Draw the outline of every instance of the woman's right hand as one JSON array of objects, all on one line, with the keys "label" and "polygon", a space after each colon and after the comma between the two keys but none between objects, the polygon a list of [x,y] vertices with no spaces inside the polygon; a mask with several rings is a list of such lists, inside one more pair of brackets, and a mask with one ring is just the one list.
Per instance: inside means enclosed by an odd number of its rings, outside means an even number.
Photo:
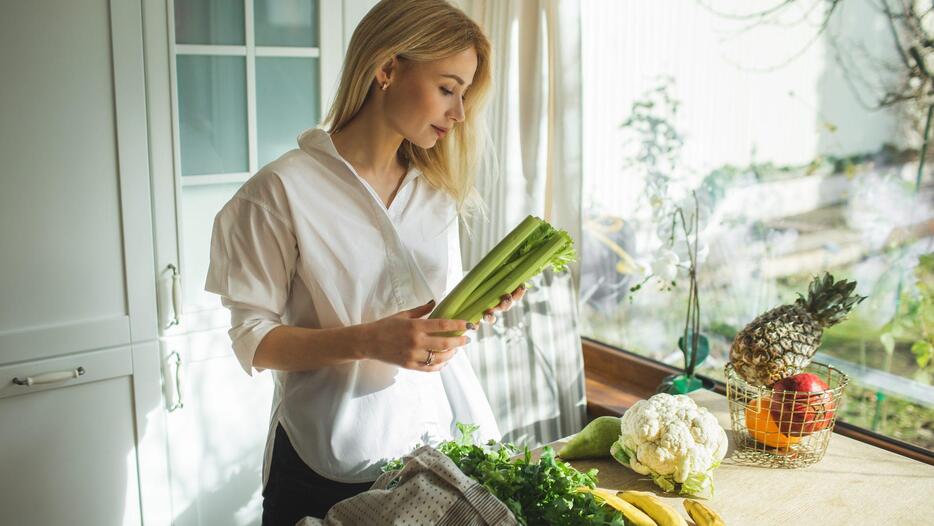
[{"label": "woman's right hand", "polygon": [[432,311],[435,303],[432,301],[424,305],[367,324],[365,351],[365,357],[378,360],[409,369],[427,372],[440,371],[455,354],[457,348],[467,344],[470,340],[468,336],[448,337],[435,334],[453,331],[461,332],[475,328],[466,321],[442,319],[421,319]]}]

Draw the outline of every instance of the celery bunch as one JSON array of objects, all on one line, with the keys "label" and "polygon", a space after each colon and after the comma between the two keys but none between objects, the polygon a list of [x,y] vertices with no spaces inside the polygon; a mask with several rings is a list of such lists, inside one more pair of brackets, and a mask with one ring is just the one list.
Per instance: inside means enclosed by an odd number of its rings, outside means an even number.
[{"label": "celery bunch", "polygon": [[517,226],[476,265],[441,302],[428,318],[458,319],[478,323],[485,311],[499,304],[501,297],[512,292],[521,285],[550,266],[557,272],[563,271],[576,257],[571,237],[564,231],[556,229],[545,221],[530,215]]}]

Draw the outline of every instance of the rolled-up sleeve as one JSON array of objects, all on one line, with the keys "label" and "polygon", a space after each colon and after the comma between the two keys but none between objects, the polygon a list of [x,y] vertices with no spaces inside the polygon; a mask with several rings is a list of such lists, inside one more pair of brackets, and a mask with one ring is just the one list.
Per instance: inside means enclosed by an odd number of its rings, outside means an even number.
[{"label": "rolled-up sleeve", "polygon": [[253,359],[260,342],[273,329],[282,324],[282,316],[285,309],[298,253],[294,233],[287,218],[275,212],[269,207],[242,197],[235,197],[215,216],[210,251],[210,262],[204,290],[220,295],[222,303],[231,312],[231,327],[229,331],[233,350],[243,369],[249,374],[254,374]]}]

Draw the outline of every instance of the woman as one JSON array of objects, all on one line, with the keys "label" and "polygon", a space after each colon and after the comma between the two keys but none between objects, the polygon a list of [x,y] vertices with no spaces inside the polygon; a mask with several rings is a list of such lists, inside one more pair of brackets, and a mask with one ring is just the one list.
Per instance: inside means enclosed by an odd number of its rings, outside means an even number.
[{"label": "woman", "polygon": [[[465,356],[457,352],[470,338],[438,336],[440,332],[476,329],[465,321],[423,319],[462,276],[457,217],[475,196],[471,178],[477,119],[490,81],[490,45],[480,28],[460,11],[441,0],[383,0],[362,19],[350,43],[336,100],[327,118],[328,130],[312,129],[299,136],[299,146],[258,171],[221,210],[215,220],[206,290],[220,295],[231,312],[231,345],[246,371],[273,369],[275,391],[264,465],[264,524],[293,524],[303,516],[323,517],[332,504],[369,488],[383,461],[406,454],[417,444],[453,438],[455,422],[479,424],[481,439],[500,438],[491,409]],[[487,321],[523,297],[522,286],[486,314]]]}]

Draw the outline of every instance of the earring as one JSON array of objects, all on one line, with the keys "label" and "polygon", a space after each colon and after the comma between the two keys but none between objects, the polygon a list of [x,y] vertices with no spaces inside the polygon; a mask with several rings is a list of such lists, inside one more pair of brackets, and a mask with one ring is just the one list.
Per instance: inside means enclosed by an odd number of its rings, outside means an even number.
[{"label": "earring", "polygon": [[386,91],[388,87],[388,81],[387,83],[383,83],[381,86],[381,90],[384,91]]}]

